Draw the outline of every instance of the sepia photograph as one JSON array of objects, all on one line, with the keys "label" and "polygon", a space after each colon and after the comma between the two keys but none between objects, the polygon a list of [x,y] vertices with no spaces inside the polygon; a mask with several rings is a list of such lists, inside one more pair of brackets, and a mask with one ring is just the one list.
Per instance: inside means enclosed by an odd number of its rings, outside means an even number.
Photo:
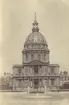
[{"label": "sepia photograph", "polygon": [[64,105],[68,105],[69,103],[69,0],[0,0],[0,105]]}]

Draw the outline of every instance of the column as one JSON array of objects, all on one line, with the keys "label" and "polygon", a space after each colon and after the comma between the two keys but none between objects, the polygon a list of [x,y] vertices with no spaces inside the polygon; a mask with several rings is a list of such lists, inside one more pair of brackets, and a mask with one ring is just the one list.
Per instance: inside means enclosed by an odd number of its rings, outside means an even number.
[{"label": "column", "polygon": [[51,81],[49,77],[49,90],[51,86]]},{"label": "column", "polygon": [[14,77],[13,79],[13,91],[17,90],[16,89],[16,81]]},{"label": "column", "polygon": [[60,83],[60,80],[58,76],[56,79],[56,85],[59,90]]},{"label": "column", "polygon": [[28,87],[28,95],[29,93],[29,85]]},{"label": "column", "polygon": [[29,84],[30,81],[28,79],[28,93],[27,91],[28,95],[30,92],[30,88],[29,86],[30,82]]},{"label": "column", "polygon": [[47,94],[47,88],[45,84],[45,94]]},{"label": "column", "polygon": [[45,80],[44,86],[45,90],[45,94],[47,94],[47,80]]}]

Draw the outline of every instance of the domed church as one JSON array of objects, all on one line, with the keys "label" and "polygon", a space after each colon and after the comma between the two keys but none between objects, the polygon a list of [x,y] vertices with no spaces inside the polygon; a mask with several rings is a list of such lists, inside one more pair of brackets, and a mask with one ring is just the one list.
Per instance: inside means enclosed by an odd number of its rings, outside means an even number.
[{"label": "domed church", "polygon": [[38,23],[36,19],[36,15],[35,13],[35,18],[33,24],[32,32],[30,33],[26,39],[25,44],[24,42],[24,47],[22,51],[22,64],[20,65],[13,65],[13,90],[16,91],[22,91],[30,93],[33,92],[39,92],[46,93],[46,91],[49,91],[53,89],[58,89],[60,84],[59,68],[59,65],[57,64],[50,64],[49,56],[50,50],[48,49],[48,45],[46,40],[45,39],[45,38],[41,33],[39,30]]}]

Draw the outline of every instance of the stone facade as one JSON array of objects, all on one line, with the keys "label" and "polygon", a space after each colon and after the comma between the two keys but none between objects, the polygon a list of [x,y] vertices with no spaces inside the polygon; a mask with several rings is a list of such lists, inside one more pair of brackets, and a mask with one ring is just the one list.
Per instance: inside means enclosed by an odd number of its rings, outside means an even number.
[{"label": "stone facade", "polygon": [[63,71],[63,73],[61,70],[60,75],[60,86],[64,86],[62,85],[66,83],[69,82],[69,75],[67,71]]},{"label": "stone facade", "polygon": [[39,31],[38,24],[35,18],[33,25],[32,31],[28,36],[24,44],[24,47],[22,53],[22,64],[20,65],[14,65],[13,68],[13,90],[18,91],[34,92],[45,92],[45,89],[52,90],[50,89],[55,89],[59,88],[59,77],[60,79],[59,72],[59,65],[57,64],[50,64],[49,55],[50,52],[48,48],[48,45],[44,37]]}]

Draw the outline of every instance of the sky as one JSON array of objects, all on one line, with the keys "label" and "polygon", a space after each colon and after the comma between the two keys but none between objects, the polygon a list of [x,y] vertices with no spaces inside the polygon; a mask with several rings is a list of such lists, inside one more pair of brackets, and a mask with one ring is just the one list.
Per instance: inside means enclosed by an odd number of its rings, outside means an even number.
[{"label": "sky", "polygon": [[36,11],[37,16],[37,20],[39,24],[39,27],[40,31],[44,36],[45,37],[48,44],[48,47],[50,51],[50,63],[60,64],[60,70],[65,70],[69,72],[69,0],[0,0],[0,75],[3,75],[4,72],[12,72],[12,68],[13,64],[21,64],[22,62],[22,54],[21,52],[23,48],[23,46],[27,36],[31,33],[32,25],[32,24],[34,20],[34,15]]}]

